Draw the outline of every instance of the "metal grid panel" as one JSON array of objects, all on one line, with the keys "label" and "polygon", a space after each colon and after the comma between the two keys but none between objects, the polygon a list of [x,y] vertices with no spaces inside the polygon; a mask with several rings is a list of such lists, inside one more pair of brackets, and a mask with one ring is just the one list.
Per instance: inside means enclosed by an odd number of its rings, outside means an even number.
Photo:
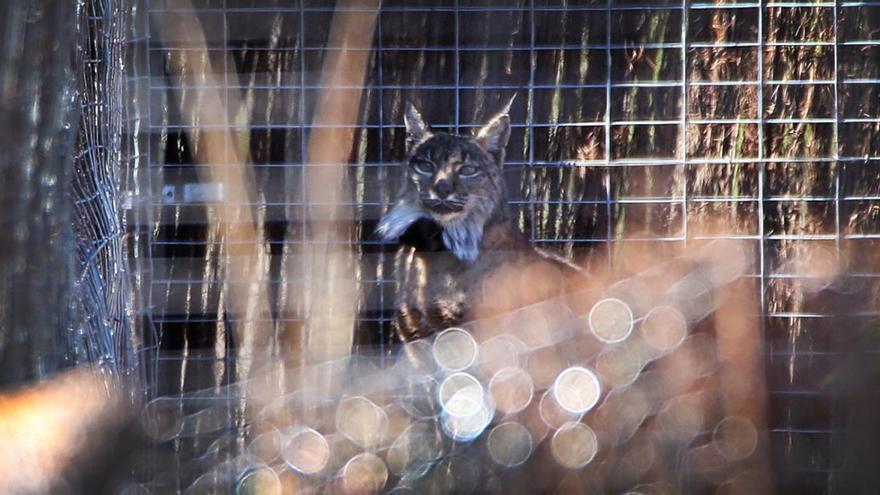
[{"label": "metal grid panel", "polygon": [[[353,156],[352,180],[362,185],[356,198],[356,233],[365,263],[360,284],[367,300],[363,331],[371,343],[388,343],[386,246],[369,235],[394,190],[393,180],[402,151],[401,101],[411,98],[435,127],[465,131],[476,126],[514,92],[519,93],[512,115],[514,129],[507,171],[522,225],[535,242],[570,255],[608,254],[610,260],[625,243],[680,243],[719,235],[700,228],[706,212],[724,210],[735,220],[724,236],[750,240],[757,246],[762,307],[765,311],[771,435],[784,488],[819,491],[830,485],[831,399],[815,382],[835,361],[834,339],[828,336],[827,311],[791,283],[807,276],[789,263],[793,252],[817,246],[837,254],[844,243],[873,246],[878,234],[872,212],[880,193],[868,177],[878,168],[876,95],[880,86],[876,66],[880,43],[859,19],[875,19],[880,4],[861,2],[579,2],[385,1],[374,46],[355,49],[373,50]],[[250,116],[249,137],[261,199],[253,206],[268,223],[266,233],[278,266],[289,246],[308,241],[301,208],[316,194],[305,189],[305,149],[323,56],[333,1],[304,0],[300,2],[205,0],[194,4],[225,74],[253,75],[221,90],[247,93],[272,110],[262,117]],[[138,232],[150,268],[145,315],[154,334],[156,357],[174,376],[183,362],[200,363],[197,353],[180,358],[180,347],[213,345],[230,324],[219,309],[219,275],[211,265],[217,246],[204,226],[205,206],[186,198],[187,184],[196,182],[184,130],[167,95],[172,89],[163,64],[168,50],[186,50],[186,40],[157,41],[151,25],[180,14],[159,0],[145,1],[143,102],[146,164],[136,183],[150,202]],[[270,284],[277,295],[297,290],[297,280],[283,279],[276,270]],[[201,359],[208,368],[230,354],[210,351]],[[809,19],[799,37],[785,37],[798,19]],[[278,308],[277,320],[296,319]],[[175,384],[189,390],[211,384]],[[282,35],[268,40],[270,26]],[[160,386],[156,394],[175,392]]]}]

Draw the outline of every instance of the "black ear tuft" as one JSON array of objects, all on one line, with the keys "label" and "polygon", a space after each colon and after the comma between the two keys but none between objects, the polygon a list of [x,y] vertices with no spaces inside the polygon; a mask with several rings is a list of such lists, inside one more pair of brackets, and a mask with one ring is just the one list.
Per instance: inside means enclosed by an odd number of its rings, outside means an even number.
[{"label": "black ear tuft", "polygon": [[480,129],[475,139],[479,145],[489,153],[495,157],[499,165],[503,164],[505,149],[508,143],[511,132],[509,110],[516,96],[515,93],[502,110]]},{"label": "black ear tuft", "polygon": [[507,103],[499,113],[500,114],[504,114],[509,115],[510,110],[517,96],[517,93],[514,93],[508,101]]},{"label": "black ear tuft", "polygon": [[407,134],[406,142],[407,150],[410,150],[413,146],[430,137],[430,132],[420,113],[411,103],[407,102],[405,109],[404,118]]}]

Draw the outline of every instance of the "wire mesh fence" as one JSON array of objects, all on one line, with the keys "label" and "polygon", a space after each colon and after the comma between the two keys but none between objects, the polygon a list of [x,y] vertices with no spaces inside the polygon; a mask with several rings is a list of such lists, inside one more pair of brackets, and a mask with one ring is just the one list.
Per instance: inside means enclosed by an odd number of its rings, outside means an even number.
[{"label": "wire mesh fence", "polygon": [[129,272],[123,249],[124,224],[121,215],[120,181],[125,113],[124,96],[124,57],[126,46],[125,3],[108,1],[104,2],[82,2],[78,4],[79,42],[76,51],[80,73],[78,78],[79,132],[75,154],[75,167],[72,175],[74,235],[76,240],[78,269],[74,273],[74,312],[80,338],[75,348],[78,362],[94,362],[110,376],[128,377],[139,368],[134,350],[140,345],[133,338],[129,310],[131,303],[128,290]]},{"label": "wire mesh fence", "polygon": [[[877,239],[878,49],[876,30],[880,8],[871,2],[622,2],[388,0],[381,5],[372,42],[344,49],[368,53],[365,81],[348,89],[363,91],[345,173],[350,217],[341,219],[342,240],[352,242],[359,262],[350,275],[357,289],[359,346],[391,351],[392,246],[378,240],[373,229],[395,194],[405,150],[404,103],[411,100],[435,128],[470,133],[516,95],[511,111],[512,130],[504,174],[520,226],[533,243],[585,264],[625,265],[632,249],[664,250],[716,238],[741,240],[753,247],[762,315],[769,440],[778,489],[787,492],[829,492],[837,469],[833,455],[842,407],[822,380],[831,375],[849,344],[832,315],[850,314],[853,329],[869,317],[876,274],[857,260],[844,267],[842,253],[870,253]],[[227,386],[237,381],[236,328],[257,323],[269,328],[276,349],[305,343],[305,296],[309,270],[303,251],[314,239],[308,209],[330,195],[307,187],[315,170],[308,154],[309,136],[329,124],[316,123],[323,62],[343,48],[330,42],[333,14],[344,11],[369,12],[369,7],[325,1],[203,0],[185,6],[173,1],[141,0],[136,4],[129,44],[132,146],[129,175],[131,251],[150,397],[159,398],[214,388],[227,432],[236,432],[235,396]],[[258,278],[268,287],[269,314],[232,312],[229,288],[249,283],[232,277],[225,260],[242,254],[242,247],[227,241],[236,222],[217,224],[223,213],[214,202],[229,201],[232,192],[204,179],[204,167],[235,168],[229,153],[248,156],[247,173],[255,185],[255,196],[239,206],[254,216],[259,241],[268,245]],[[829,298],[825,279],[842,270],[860,285],[859,297]],[[192,120],[206,88],[222,100],[222,118],[209,122]],[[211,163],[198,158],[208,144],[195,128],[222,131],[226,153]],[[196,18],[204,33],[204,48],[191,30],[166,28]],[[209,440],[195,440],[180,449],[202,450]],[[721,217],[723,228],[706,223],[708,217]],[[208,70],[187,72],[185,63]]]}]

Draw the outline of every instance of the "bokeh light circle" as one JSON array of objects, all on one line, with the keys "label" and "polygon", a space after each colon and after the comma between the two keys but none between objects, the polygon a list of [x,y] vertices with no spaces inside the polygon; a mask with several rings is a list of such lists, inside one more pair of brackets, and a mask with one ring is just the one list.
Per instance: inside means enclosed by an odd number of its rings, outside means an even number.
[{"label": "bokeh light circle", "polygon": [[634,321],[632,310],[624,301],[616,298],[606,298],[596,303],[590,311],[588,319],[590,328],[595,337],[603,343],[616,343],[625,340],[632,332]]}]

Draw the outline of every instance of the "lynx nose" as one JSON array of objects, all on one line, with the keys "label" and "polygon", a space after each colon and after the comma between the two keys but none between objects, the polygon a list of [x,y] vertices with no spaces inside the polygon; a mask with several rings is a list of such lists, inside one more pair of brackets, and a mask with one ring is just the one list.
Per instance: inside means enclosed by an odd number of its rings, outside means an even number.
[{"label": "lynx nose", "polygon": [[452,183],[446,179],[440,179],[435,183],[433,187],[435,191],[439,198],[445,199],[452,193],[453,189]]}]

